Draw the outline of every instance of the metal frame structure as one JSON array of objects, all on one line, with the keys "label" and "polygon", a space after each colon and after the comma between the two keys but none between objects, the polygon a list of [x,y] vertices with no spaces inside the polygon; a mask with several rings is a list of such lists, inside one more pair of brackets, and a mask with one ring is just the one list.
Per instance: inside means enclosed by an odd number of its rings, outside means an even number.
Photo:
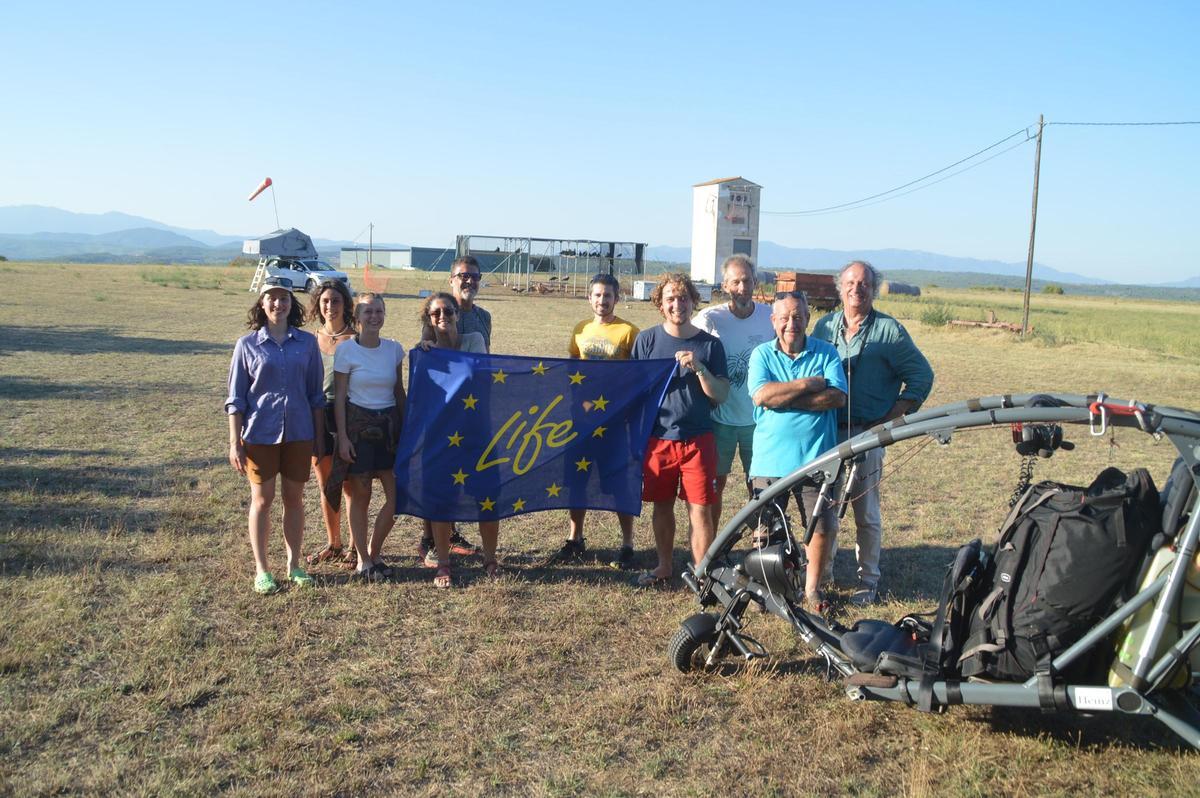
[{"label": "metal frame structure", "polygon": [[[806,647],[825,658],[830,670],[843,677],[847,696],[853,700],[898,701],[930,711],[957,704],[1035,708],[1050,712],[1112,712],[1153,717],[1200,750],[1200,714],[1182,692],[1188,688],[1171,689],[1162,685],[1200,642],[1200,622],[1180,626],[1180,639],[1158,655],[1171,614],[1187,588],[1187,569],[1200,548],[1200,413],[1181,409],[1112,399],[1104,395],[1032,394],[991,396],[942,406],[881,424],[837,446],[772,485],[733,516],[717,536],[705,556],[684,578],[703,606],[719,612],[702,612],[686,619],[671,642],[669,656],[677,667],[713,666],[720,657],[731,654],[747,660],[766,655],[761,646],[742,632],[742,615],[752,602],[791,625]],[[955,674],[940,673],[917,678],[880,669],[861,671],[841,644],[844,629],[802,608],[801,597],[781,579],[782,569],[763,551],[750,551],[740,563],[733,550],[760,512],[803,480],[821,486],[820,497],[807,525],[805,540],[810,539],[823,504],[847,498],[835,495],[835,485],[847,485],[862,452],[929,435],[948,445],[955,431],[1017,423],[1087,425],[1094,436],[1105,435],[1110,427],[1128,427],[1172,441],[1184,466],[1176,470],[1186,476],[1173,489],[1192,495],[1181,511],[1190,513],[1173,538],[1175,558],[1168,571],[1112,611],[1077,642],[1053,658],[1049,672],[1020,683],[988,683],[958,680]],[[1147,604],[1154,608],[1132,670],[1131,687],[1070,683],[1061,673],[1085,654],[1111,644],[1111,635]],[[1056,407],[1041,406],[1048,395]],[[800,548],[789,532],[789,547]]]},{"label": "metal frame structure", "polygon": [[[646,243],[602,241],[583,239],[563,239],[522,236],[494,236],[463,234],[456,238],[456,256],[472,255],[480,259],[483,271],[500,275],[503,284],[515,290],[529,292],[535,290],[535,283],[541,283],[543,291],[549,283],[555,286],[554,292],[570,293],[573,297],[585,293],[590,277],[598,273],[608,273],[620,279],[644,274]],[[536,279],[538,275],[545,275],[545,282]]]}]

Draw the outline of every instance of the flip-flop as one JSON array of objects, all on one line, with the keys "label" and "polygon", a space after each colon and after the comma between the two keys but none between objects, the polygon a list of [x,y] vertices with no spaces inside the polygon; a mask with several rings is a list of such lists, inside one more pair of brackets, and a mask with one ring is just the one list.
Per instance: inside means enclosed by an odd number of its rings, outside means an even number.
[{"label": "flip-flop", "polygon": [[659,588],[668,586],[671,581],[671,576],[662,577],[655,574],[651,571],[647,571],[639,574],[634,581],[634,585],[639,588]]},{"label": "flip-flop", "polygon": [[451,569],[449,565],[443,565],[438,567],[434,580],[434,586],[438,589],[450,589],[453,585],[453,581]]}]

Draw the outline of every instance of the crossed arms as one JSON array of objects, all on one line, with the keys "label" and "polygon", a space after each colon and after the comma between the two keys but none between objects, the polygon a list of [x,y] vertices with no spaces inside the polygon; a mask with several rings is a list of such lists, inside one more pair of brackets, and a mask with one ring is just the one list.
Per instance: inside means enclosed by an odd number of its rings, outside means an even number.
[{"label": "crossed arms", "polygon": [[825,377],[813,376],[782,382],[766,382],[759,387],[751,397],[756,406],[777,410],[791,409],[817,411],[841,408],[846,404],[846,395],[841,389],[829,387]]}]

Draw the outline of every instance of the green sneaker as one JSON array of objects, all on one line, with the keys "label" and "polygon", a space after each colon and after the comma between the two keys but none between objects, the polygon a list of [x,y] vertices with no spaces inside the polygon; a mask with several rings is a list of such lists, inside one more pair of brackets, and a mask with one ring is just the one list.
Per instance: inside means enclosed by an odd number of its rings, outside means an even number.
[{"label": "green sneaker", "polygon": [[254,582],[254,591],[259,594],[264,595],[269,595],[277,592],[281,589],[270,572],[264,572],[257,575]]},{"label": "green sneaker", "polygon": [[300,567],[290,568],[288,577],[290,581],[299,587],[308,588],[315,586],[315,580]]}]

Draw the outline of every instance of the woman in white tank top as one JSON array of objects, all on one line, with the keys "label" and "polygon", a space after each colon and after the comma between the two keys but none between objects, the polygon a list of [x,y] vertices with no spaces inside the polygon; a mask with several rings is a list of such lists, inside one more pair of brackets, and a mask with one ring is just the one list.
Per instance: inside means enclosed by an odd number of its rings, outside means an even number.
[{"label": "woman in white tank top", "polygon": [[[403,348],[398,342],[379,336],[387,314],[382,296],[368,292],[357,295],[353,313],[359,332],[354,338],[338,347],[335,353],[335,415],[338,431],[338,455],[343,464],[348,464],[345,482],[349,506],[350,529],[359,558],[354,577],[373,581],[388,578],[392,572],[381,556],[382,545],[394,525],[395,481],[392,472],[406,398],[402,378]],[[369,542],[366,535],[373,479],[380,479],[386,498],[375,520]]]}]

